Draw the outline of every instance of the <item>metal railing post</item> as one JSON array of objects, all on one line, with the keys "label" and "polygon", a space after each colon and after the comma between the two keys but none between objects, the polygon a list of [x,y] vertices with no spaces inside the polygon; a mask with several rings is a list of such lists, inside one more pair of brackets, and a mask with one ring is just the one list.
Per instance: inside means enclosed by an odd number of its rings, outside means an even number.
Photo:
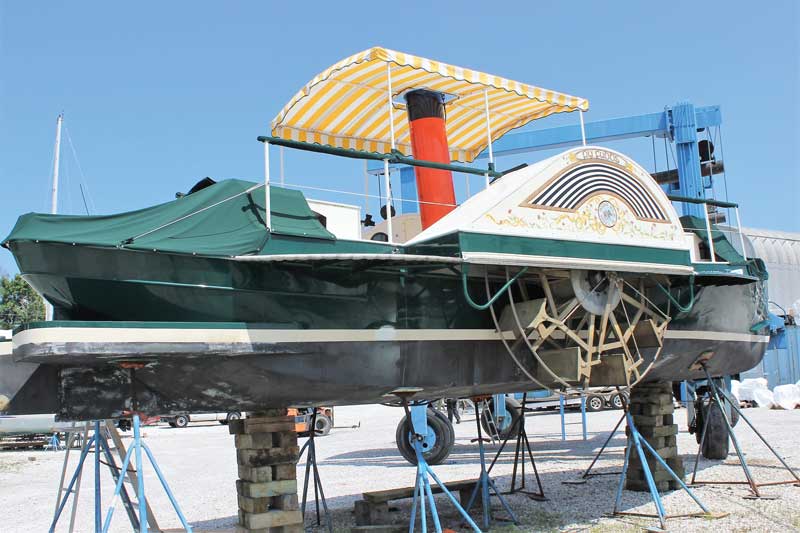
[{"label": "metal railing post", "polygon": [[271,209],[270,186],[270,172],[269,149],[270,144],[268,142],[264,142],[264,171],[265,193],[265,224],[267,231],[271,231]]},{"label": "metal railing post", "polygon": [[717,262],[716,259],[715,251],[712,232],[708,213],[707,204],[703,203],[704,208],[705,222],[708,239],[711,261],[713,263]]},{"label": "metal railing post", "polygon": [[745,247],[745,243],[741,224],[738,205],[734,210],[736,217],[740,241],[742,252],[742,257],[747,261],[747,255]]}]

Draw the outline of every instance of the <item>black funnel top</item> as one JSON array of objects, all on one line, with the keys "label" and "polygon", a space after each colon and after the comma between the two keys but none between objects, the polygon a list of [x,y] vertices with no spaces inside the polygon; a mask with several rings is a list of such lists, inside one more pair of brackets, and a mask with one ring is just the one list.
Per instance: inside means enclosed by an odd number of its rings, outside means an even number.
[{"label": "black funnel top", "polygon": [[405,96],[407,107],[409,120],[412,121],[422,118],[436,117],[444,119],[445,115],[443,97],[442,93],[422,89],[419,89],[408,92]]}]

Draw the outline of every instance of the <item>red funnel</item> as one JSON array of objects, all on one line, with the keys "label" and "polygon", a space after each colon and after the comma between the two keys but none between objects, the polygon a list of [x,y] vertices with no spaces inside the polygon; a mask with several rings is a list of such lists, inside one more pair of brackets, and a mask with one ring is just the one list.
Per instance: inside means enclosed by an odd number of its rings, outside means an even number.
[{"label": "red funnel", "polygon": [[[424,90],[415,90],[406,95],[413,158],[449,164],[450,158],[446,131],[443,99],[440,93]],[[451,171],[446,170],[415,167],[416,180],[420,209],[422,230],[426,229],[455,208],[455,196]]]}]

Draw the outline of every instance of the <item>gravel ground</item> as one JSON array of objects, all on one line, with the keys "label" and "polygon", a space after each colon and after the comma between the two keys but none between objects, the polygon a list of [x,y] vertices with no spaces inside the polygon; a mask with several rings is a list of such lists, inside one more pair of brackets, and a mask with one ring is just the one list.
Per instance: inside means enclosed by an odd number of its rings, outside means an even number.
[{"label": "gravel ground", "polygon": [[[568,441],[561,442],[558,414],[529,415],[527,425],[548,502],[536,502],[522,495],[507,496],[510,504],[522,521],[522,531],[586,531],[594,533],[638,530],[657,523],[649,518],[610,518],[603,516],[612,510],[618,475],[595,476],[583,485],[563,484],[583,472],[622,413],[616,410],[589,414],[588,441],[580,439],[579,413],[568,413]],[[317,442],[320,471],[337,530],[346,530],[353,525],[352,505],[362,492],[413,485],[414,469],[399,456],[393,438],[401,410],[382,406],[336,408],[336,430]],[[236,521],[235,460],[233,441],[226,428],[215,423],[180,429],[158,426],[145,428],[144,434],[184,512],[195,529],[210,530],[231,528]],[[47,531],[52,515],[63,452],[38,451],[0,452],[0,528],[4,533]],[[704,486],[694,491],[712,511],[730,513],[728,517],[712,521],[698,518],[669,520],[672,531],[800,531],[800,488],[788,486],[764,487],[763,492],[777,499],[748,500],[745,486]],[[800,467],[800,448],[797,441],[800,411],[773,411],[750,409],[745,412],[791,466]],[[444,481],[468,479],[477,476],[478,447],[469,441],[476,436],[475,418],[467,418],[456,427],[456,446],[446,463],[434,469]],[[736,427],[756,479],[763,482],[787,479],[788,474],[742,423]],[[178,521],[151,468],[144,471],[149,498],[162,527],[179,527]],[[700,460],[698,480],[744,480],[733,454],[725,462]],[[76,531],[92,531],[92,466],[88,466],[79,503]],[[624,437],[618,434],[595,468],[598,473],[619,470],[623,459]],[[697,508],[685,492],[675,491],[663,497],[668,514],[690,513]],[[623,492],[622,510],[653,513],[653,507],[645,493]],[[678,440],[687,470],[691,472],[697,447],[693,436],[682,431]],[[446,500],[436,497],[444,526],[461,531],[466,530]],[[509,486],[513,459],[507,456],[498,461],[493,474],[502,491]],[[391,513],[398,524],[407,521],[411,501],[394,502],[397,510]],[[117,506],[111,531],[130,531],[124,511]],[[113,488],[107,470],[102,470],[103,502],[107,507]],[[675,416],[685,430],[685,411],[679,410]],[[62,518],[58,531],[67,531],[68,517]],[[494,499],[495,516],[503,516],[498,502]],[[492,454],[498,445],[487,445],[487,454]],[[513,529],[500,523],[493,530]]]}]

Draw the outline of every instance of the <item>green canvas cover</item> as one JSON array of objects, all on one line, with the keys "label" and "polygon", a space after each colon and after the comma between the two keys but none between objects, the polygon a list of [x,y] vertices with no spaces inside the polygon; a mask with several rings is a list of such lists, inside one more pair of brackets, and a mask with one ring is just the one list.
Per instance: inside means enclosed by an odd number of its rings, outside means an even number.
[{"label": "green canvas cover", "polygon": [[[734,264],[745,263],[744,259],[727,238],[724,233],[712,225],[711,234],[713,239],[715,255],[722,260]],[[683,228],[694,233],[708,246],[708,235],[705,220],[697,217],[689,216],[682,216],[680,219]]]},{"label": "green canvas cover", "polygon": [[[261,251],[268,237],[264,223],[264,188],[252,182],[231,179],[219,182],[201,190],[166,203],[135,211],[111,215],[91,216],[55,215],[32,213],[21,216],[5,242],[27,240],[85,245],[122,247],[132,249],[216,256],[255,254]],[[322,226],[299,191],[270,186],[272,233],[330,240],[336,238]]]}]

